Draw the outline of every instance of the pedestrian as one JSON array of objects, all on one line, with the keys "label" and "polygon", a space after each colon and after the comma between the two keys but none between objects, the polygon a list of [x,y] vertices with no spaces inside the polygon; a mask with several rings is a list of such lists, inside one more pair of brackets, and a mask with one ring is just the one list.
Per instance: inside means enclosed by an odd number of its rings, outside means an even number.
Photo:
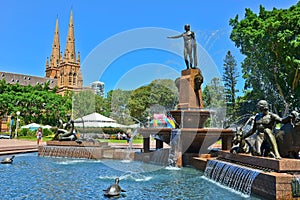
[{"label": "pedestrian", "polygon": [[42,129],[40,126],[36,132],[37,141],[37,145],[42,144]]},{"label": "pedestrian", "polygon": [[120,140],[121,138],[121,133],[119,131],[117,134],[117,139]]},{"label": "pedestrian", "polygon": [[129,144],[131,139],[131,134],[130,133],[126,133],[126,143]]}]

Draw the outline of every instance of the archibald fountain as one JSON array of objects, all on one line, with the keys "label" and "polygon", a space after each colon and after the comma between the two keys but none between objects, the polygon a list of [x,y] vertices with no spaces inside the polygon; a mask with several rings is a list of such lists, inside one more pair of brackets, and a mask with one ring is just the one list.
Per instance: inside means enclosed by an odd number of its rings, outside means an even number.
[{"label": "archibald fountain", "polygon": [[[185,32],[180,35],[168,37],[169,38],[178,38],[182,37],[184,40],[184,59],[187,69],[181,71],[181,77],[175,81],[177,87],[179,91],[179,102],[176,110],[170,110],[171,117],[175,120],[176,125],[176,129],[166,128],[146,128],[139,131],[143,136],[144,140],[144,153],[149,153],[149,161],[152,162],[150,157],[158,157],[160,156],[152,156],[149,147],[150,135],[153,135],[156,139],[156,149],[162,149],[164,142],[172,146],[174,142],[176,143],[178,151],[174,157],[172,164],[178,167],[190,165],[193,157],[207,155],[208,151],[207,149],[221,138],[222,140],[222,149],[229,150],[231,146],[231,142],[233,135],[233,131],[230,129],[214,128],[205,128],[204,125],[206,121],[214,112],[204,108],[202,97],[202,90],[203,76],[201,70],[195,66],[197,66],[197,46],[194,32],[190,30],[190,24],[184,25]],[[160,157],[167,157],[161,155]],[[153,154],[158,154],[157,152]]]},{"label": "archibald fountain", "polygon": [[[281,118],[276,115],[269,112],[265,101],[263,100],[258,103],[261,112],[247,121],[251,124],[251,131],[244,133],[240,130],[212,128],[205,128],[204,123],[211,116],[211,111],[205,109],[202,100],[202,94],[201,85],[203,82],[203,77],[200,69],[192,66],[192,58],[196,59],[196,44],[194,34],[190,29],[190,25],[185,25],[186,32],[178,36],[173,36],[168,38],[184,37],[184,58],[188,69],[181,71],[181,77],[175,82],[179,89],[179,100],[178,109],[170,112],[177,125],[176,129],[164,128],[159,129],[155,128],[149,128],[139,129],[144,138],[144,149],[143,156],[135,155],[136,159],[154,163],[156,162],[174,164],[178,167],[191,165],[198,169],[203,170],[206,177],[233,189],[248,195],[252,193],[268,199],[300,199],[300,162],[299,158],[300,142],[300,119],[298,114],[294,112],[289,116],[285,118]],[[222,149],[218,151],[217,155],[213,154],[208,154],[208,147],[215,143],[220,137],[222,140]],[[173,153],[172,144],[176,138],[181,138],[175,142],[179,151],[172,156],[173,162],[170,162],[170,157],[163,156],[165,152]],[[151,134],[156,140],[156,150],[150,150],[149,144]],[[276,123],[285,123],[275,135],[273,128]],[[171,146],[170,150],[162,151],[164,146],[163,143],[167,143]],[[255,143],[252,147],[250,143],[255,137]],[[254,138],[248,138],[251,134]],[[159,160],[157,157],[164,158]],[[262,153],[260,149],[264,149]]]},{"label": "archibald fountain", "polygon": [[[205,108],[202,99],[202,91],[203,75],[197,65],[197,51],[195,37],[189,25],[185,25],[186,32],[178,36],[173,36],[168,38],[184,38],[184,58],[187,69],[181,71],[181,77],[175,81],[179,91],[179,102],[176,110],[171,110],[170,113],[176,123],[176,128],[141,128],[137,131],[143,136],[143,151],[130,154],[130,158],[141,161],[178,167],[190,165],[204,172],[205,177],[246,194],[253,193],[268,199],[300,199],[300,162],[299,158],[300,142],[300,116],[295,111],[287,118],[282,119],[269,113],[265,101],[261,107],[261,113],[248,120],[252,127],[248,133],[244,133],[242,128],[236,131],[234,129],[208,128],[204,127],[205,122],[214,112]],[[60,156],[99,159],[105,158],[118,159],[123,159],[127,156],[110,147],[105,143],[99,143],[76,140],[73,134],[74,124],[70,120],[71,130],[59,129],[54,141],[49,141],[46,146],[39,146],[39,156]],[[222,148],[216,153],[211,154],[207,148],[216,143],[220,138],[222,142]],[[274,137],[272,127],[275,122],[285,123]],[[150,149],[150,135],[156,139],[156,150]],[[251,146],[251,142],[250,135],[256,135],[255,144]],[[171,148],[164,148],[164,143],[169,144]],[[176,147],[176,153],[172,148]],[[264,150],[260,151],[261,146]]]}]

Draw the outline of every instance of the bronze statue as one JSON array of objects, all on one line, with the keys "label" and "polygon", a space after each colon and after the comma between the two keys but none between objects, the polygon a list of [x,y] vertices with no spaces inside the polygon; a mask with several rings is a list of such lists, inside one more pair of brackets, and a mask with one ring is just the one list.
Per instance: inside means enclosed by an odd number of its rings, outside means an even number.
[{"label": "bronze statue", "polygon": [[[256,114],[254,118],[251,119],[254,120],[252,129],[241,138],[244,139],[250,136],[255,133],[256,135],[255,147],[256,155],[265,156],[271,155],[277,159],[281,159],[281,157],[279,153],[277,144],[276,139],[273,133],[276,123],[287,123],[291,120],[291,116],[285,117],[287,118],[282,118],[275,114],[269,111],[268,105],[267,101],[263,100],[260,100],[257,105],[258,109],[259,109],[260,113]],[[268,145],[270,145],[270,148],[268,148]]]},{"label": "bronze statue", "polygon": [[293,158],[297,159],[299,158],[300,144],[300,115],[296,111],[292,111],[291,115],[292,117],[290,123],[284,124],[277,133],[276,135],[276,139],[278,146],[279,151],[281,156],[284,157],[289,158]]},{"label": "bronze statue", "polygon": [[[190,26],[191,25],[187,24],[184,26],[185,32],[177,36],[170,36],[166,38],[169,38],[174,39],[178,38],[183,37],[184,41],[184,58],[187,68],[187,69],[192,68],[196,68],[197,66],[197,46],[194,32],[190,30]],[[194,63],[194,67],[193,65]]]},{"label": "bronze statue", "polygon": [[75,121],[71,120],[71,115],[67,114],[67,116],[66,116],[68,121],[63,129],[63,123],[62,119],[59,119],[57,128],[58,126],[57,132],[54,137],[53,140],[66,141],[73,141],[77,140],[77,137],[75,133],[74,132],[74,122]]}]

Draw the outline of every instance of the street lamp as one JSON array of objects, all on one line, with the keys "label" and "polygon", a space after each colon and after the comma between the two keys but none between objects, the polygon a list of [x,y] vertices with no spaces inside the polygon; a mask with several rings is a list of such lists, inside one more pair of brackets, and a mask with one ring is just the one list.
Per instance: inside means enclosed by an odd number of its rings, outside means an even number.
[{"label": "street lamp", "polygon": [[151,117],[149,116],[147,117],[148,123],[148,127],[150,127],[150,121]]},{"label": "street lamp", "polygon": [[15,133],[15,138],[17,138],[17,133],[19,125],[20,118],[19,120],[20,111],[18,111],[16,112],[17,116],[16,126]]}]

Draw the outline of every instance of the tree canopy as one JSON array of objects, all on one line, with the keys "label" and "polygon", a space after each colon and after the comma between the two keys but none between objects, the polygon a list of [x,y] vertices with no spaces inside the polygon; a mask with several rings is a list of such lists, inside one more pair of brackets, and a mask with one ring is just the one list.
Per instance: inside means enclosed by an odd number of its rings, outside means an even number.
[{"label": "tree canopy", "polygon": [[20,115],[22,119],[23,123],[27,124],[33,122],[43,124],[56,125],[58,117],[65,117],[65,115],[71,111],[72,102],[70,96],[67,94],[63,96],[55,94],[55,91],[49,91],[48,84],[43,85],[29,86],[22,86],[18,84],[7,84],[4,80],[0,80],[0,116],[9,115],[15,116],[17,111],[20,111]]},{"label": "tree canopy", "polygon": [[230,37],[235,44],[246,57],[242,64],[243,72],[243,76],[245,80],[245,89],[253,89],[252,91],[258,94],[259,97],[268,100],[273,103],[274,108],[280,109],[283,103],[287,109],[292,104],[292,108],[299,107],[300,103],[299,101],[300,91],[299,83],[300,75],[300,2],[288,9],[275,9],[268,11],[261,5],[259,14],[255,14],[251,9],[246,9],[244,19],[240,20],[238,15],[229,22],[233,29]]}]

